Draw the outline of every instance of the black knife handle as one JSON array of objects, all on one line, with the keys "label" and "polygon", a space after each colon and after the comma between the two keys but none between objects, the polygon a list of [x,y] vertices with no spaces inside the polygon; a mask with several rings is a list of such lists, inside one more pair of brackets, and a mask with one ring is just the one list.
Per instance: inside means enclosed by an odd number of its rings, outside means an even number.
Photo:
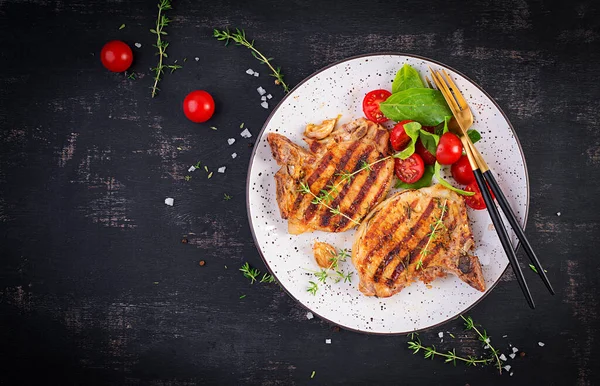
[{"label": "black knife handle", "polygon": [[525,280],[521,269],[518,263],[517,258],[502,220],[496,207],[480,169],[475,169],[473,172],[490,216],[503,248],[508,258],[520,286],[525,296],[530,307],[534,310],[535,306],[532,296]]}]

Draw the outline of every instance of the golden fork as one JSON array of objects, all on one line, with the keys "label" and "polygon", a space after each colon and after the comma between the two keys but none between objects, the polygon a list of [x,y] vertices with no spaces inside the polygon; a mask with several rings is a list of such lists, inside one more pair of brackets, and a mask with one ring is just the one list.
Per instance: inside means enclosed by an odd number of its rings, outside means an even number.
[{"label": "golden fork", "polygon": [[433,81],[446,100],[455,118],[457,125],[449,124],[449,129],[460,138],[474,173],[475,177],[491,218],[520,286],[526,297],[531,308],[535,308],[534,303],[506,231],[498,210],[489,191],[488,186],[494,194],[498,203],[523,246],[525,251],[551,294],[555,293],[537,257],[524,233],[505,196],[496,181],[489,167],[467,134],[467,130],[473,125],[473,115],[465,99],[447,72],[443,70],[437,72],[430,68]]}]

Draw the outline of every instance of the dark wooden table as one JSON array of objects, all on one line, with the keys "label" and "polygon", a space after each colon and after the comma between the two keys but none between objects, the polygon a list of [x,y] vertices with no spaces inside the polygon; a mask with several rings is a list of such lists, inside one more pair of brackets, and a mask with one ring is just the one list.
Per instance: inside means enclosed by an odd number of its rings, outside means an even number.
[{"label": "dark wooden table", "polygon": [[[596,1],[565,2],[483,1],[461,6],[446,1],[362,2],[204,2],[175,0],[168,29],[169,58],[183,64],[183,68],[165,76],[157,99],[150,98],[151,73],[156,61],[151,32],[157,9],[154,1],[0,1],[0,384],[234,385],[357,384],[531,385],[598,385],[600,273],[598,254],[600,163],[600,14]],[[284,95],[245,48],[224,46],[210,36],[214,27],[241,27],[282,69],[291,86],[325,65],[356,54],[381,51],[413,53],[439,60],[467,74],[494,96],[514,124],[527,158],[531,196],[527,231],[558,293],[552,298],[528,270],[527,274],[538,308],[530,311],[514,278],[508,271],[494,291],[469,313],[488,330],[495,345],[508,354],[509,343],[527,354],[510,361],[514,375],[498,375],[493,368],[470,368],[426,360],[408,350],[405,337],[373,336],[344,331],[317,319],[307,320],[305,310],[275,285],[250,285],[237,269],[245,262],[265,269],[252,240],[245,209],[246,170],[252,149],[243,140],[228,148],[225,139],[237,135],[241,123],[257,134],[269,113],[257,103],[256,84],[267,86],[277,102]],[[133,46],[135,80],[104,70],[98,56],[103,43],[118,38]],[[217,113],[208,124],[192,124],[181,114],[181,99],[193,89],[208,89],[217,101]],[[437,330],[420,334],[423,342],[481,356],[481,346],[455,319],[439,329],[458,336],[440,343]],[[228,170],[209,179],[197,172],[186,182],[187,168],[199,160],[213,169],[225,163]],[[245,74],[247,67],[262,72],[258,80]],[[165,197],[175,197],[175,207],[164,205]],[[239,158],[229,159],[234,148]]]}]

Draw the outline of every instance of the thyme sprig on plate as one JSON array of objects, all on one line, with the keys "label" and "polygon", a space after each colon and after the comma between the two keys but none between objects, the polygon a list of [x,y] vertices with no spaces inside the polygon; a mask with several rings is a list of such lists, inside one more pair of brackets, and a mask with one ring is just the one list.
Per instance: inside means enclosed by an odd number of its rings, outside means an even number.
[{"label": "thyme sprig on plate", "polygon": [[438,235],[438,228],[446,228],[443,222],[443,218],[445,214],[447,206],[447,200],[444,200],[440,217],[436,219],[435,223],[430,225],[430,229],[431,231],[428,236],[428,240],[425,246],[421,250],[419,255],[419,259],[416,265],[416,270],[422,269],[423,264],[423,257],[430,253],[429,247],[431,243]]},{"label": "thyme sprig on plate", "polygon": [[158,14],[155,27],[149,31],[157,36],[156,44],[152,45],[158,49],[157,55],[159,56],[159,61],[156,67],[151,69],[154,73],[154,83],[152,87],[152,97],[154,98],[159,90],[158,84],[161,79],[161,77],[164,73],[165,68],[171,69],[171,73],[178,69],[183,67],[175,63],[170,65],[165,64],[164,61],[168,56],[166,50],[169,44],[167,41],[163,40],[163,36],[168,34],[164,29],[172,21],[166,16],[165,11],[172,9],[171,0],[161,0],[158,4]]},{"label": "thyme sprig on plate", "polygon": [[460,317],[465,321],[465,330],[471,330],[475,331],[478,336],[479,340],[481,341],[485,348],[489,348],[492,354],[490,361],[495,361],[495,365],[501,374],[502,372],[502,362],[499,356],[499,350],[495,349],[491,344],[491,340],[487,333],[485,329],[482,329],[483,333],[477,328],[482,326],[476,325],[471,317],[469,316],[465,318],[464,316],[460,315]]},{"label": "thyme sprig on plate", "polygon": [[[327,268],[322,268],[318,271],[312,271],[318,282],[325,284],[328,278],[332,279],[336,283],[337,283],[343,280],[344,283],[351,282],[353,272],[346,273],[338,267],[340,262],[345,262],[348,257],[350,257],[350,252],[346,249],[342,249],[336,252],[332,252],[332,256],[329,260],[330,264]],[[308,281],[310,285],[307,291],[315,295],[318,290],[318,284],[312,281]]]},{"label": "thyme sprig on plate", "polygon": [[245,30],[236,28],[234,32],[230,32],[228,28],[223,30],[214,29],[213,36],[220,41],[225,41],[225,45],[228,45],[229,41],[233,40],[236,45],[240,45],[250,49],[253,56],[262,64],[266,64],[271,71],[271,76],[275,77],[275,84],[281,85],[286,93],[290,91],[288,85],[284,82],[280,67],[274,67],[271,62],[274,58],[269,58],[262,54],[254,45],[254,40],[249,41],[246,37]]}]

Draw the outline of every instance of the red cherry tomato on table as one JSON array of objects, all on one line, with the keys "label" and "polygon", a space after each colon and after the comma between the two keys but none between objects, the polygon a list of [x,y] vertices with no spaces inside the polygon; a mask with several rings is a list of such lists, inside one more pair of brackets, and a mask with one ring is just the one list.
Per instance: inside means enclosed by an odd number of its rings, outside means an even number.
[{"label": "red cherry tomato on table", "polygon": [[462,145],[460,139],[454,134],[449,132],[442,135],[439,141],[436,153],[436,157],[438,162],[443,165],[449,165],[454,163],[459,160],[462,154]]},{"label": "red cherry tomato on table", "polygon": [[184,100],[183,105],[184,114],[190,121],[197,123],[201,123],[210,119],[214,113],[215,107],[214,99],[212,97],[208,92],[201,90],[196,90],[188,94]]},{"label": "red cherry tomato on table", "polygon": [[384,101],[392,94],[386,90],[380,89],[378,90],[374,90],[366,94],[363,100],[363,111],[367,119],[377,123],[382,123],[388,120],[383,114],[380,109],[379,104]]},{"label": "red cherry tomato on table", "polygon": [[436,157],[429,152],[422,143],[420,139],[418,139],[415,145],[415,153],[421,156],[421,157],[426,165],[431,165],[435,164],[436,160]]},{"label": "red cherry tomato on table", "polygon": [[418,154],[414,153],[411,156],[404,160],[397,158],[395,160],[395,173],[398,178],[402,181],[406,183],[411,184],[416,182],[421,179],[424,173],[424,163],[422,158]]},{"label": "red cherry tomato on table", "polygon": [[122,72],[128,69],[131,65],[133,60],[133,56],[131,48],[125,43],[121,41],[116,40],[108,42],[104,45],[101,51],[101,60],[104,67],[113,72]]},{"label": "red cherry tomato on table", "polygon": [[390,134],[390,143],[392,147],[395,151],[399,151],[404,149],[410,141],[410,137],[406,133],[404,129],[404,124],[409,123],[415,121],[409,120],[405,120],[396,124],[392,130]]},{"label": "red cherry tomato on table", "polygon": [[[464,191],[472,192],[476,193],[472,196],[465,196],[465,201],[468,206],[474,209],[478,210],[485,209],[486,205],[481,192],[478,185],[476,181],[473,181],[465,187]],[[490,191],[492,199],[495,199],[495,195]],[[489,186],[488,189],[489,192]]]},{"label": "red cherry tomato on table", "polygon": [[463,154],[451,167],[451,172],[454,179],[460,184],[467,185],[475,181],[475,177],[473,173],[472,169],[467,156]]}]

